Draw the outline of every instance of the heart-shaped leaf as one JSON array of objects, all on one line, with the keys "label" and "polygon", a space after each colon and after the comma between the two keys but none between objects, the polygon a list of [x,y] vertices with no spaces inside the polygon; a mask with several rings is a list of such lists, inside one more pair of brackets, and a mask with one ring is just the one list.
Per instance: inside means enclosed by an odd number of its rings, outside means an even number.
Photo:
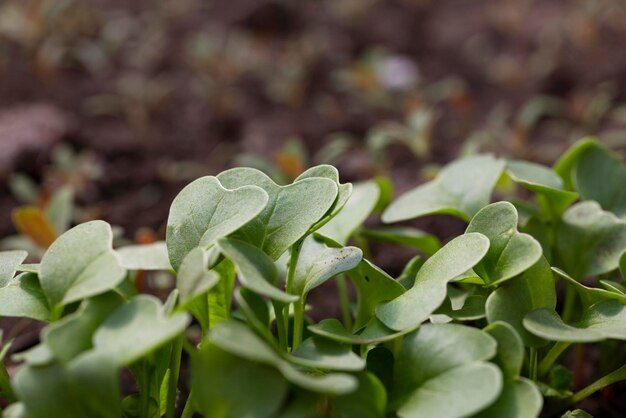
[{"label": "heart-shaped leaf", "polygon": [[350,183],[340,183],[338,170],[333,165],[323,164],[308,169],[296,178],[294,182],[310,178],[326,178],[332,180],[338,187],[335,201],[322,219],[310,229],[317,230],[333,218],[342,210],[350,199],[353,192],[353,185]]},{"label": "heart-shaped leaf", "polygon": [[365,221],[373,211],[380,197],[380,189],[377,182],[373,181],[359,183],[354,185],[351,196],[336,216],[318,230],[317,232],[330,238],[343,245],[347,244],[348,240],[352,235]]},{"label": "heart-shaped leaf", "polygon": [[587,148],[581,153],[575,166],[573,176],[576,188],[583,199],[597,201],[604,210],[610,211],[622,219],[626,218],[626,185],[626,166],[620,157],[612,154],[598,144]]},{"label": "heart-shaped leaf", "polygon": [[77,226],[64,233],[52,244],[42,258],[39,278],[41,286],[52,306],[63,305],[105,292],[114,288],[125,278],[126,272],[120,263],[112,247],[113,234],[109,224],[102,221],[91,221]]},{"label": "heart-shaped leaf", "polygon": [[120,260],[121,265],[128,270],[157,270],[172,271],[170,263],[166,242],[156,242],[156,243],[141,245],[134,245],[123,247],[116,250]]},{"label": "heart-shaped leaf", "polygon": [[480,210],[471,220],[466,232],[479,232],[486,236],[490,242],[489,250],[480,263],[473,270],[489,285],[499,284],[520,274],[535,264],[542,255],[541,245],[531,236],[517,231],[518,214],[514,206],[508,202],[498,202],[489,205]]},{"label": "heart-shaped leaf", "polygon": [[178,313],[170,317],[166,317],[161,304],[155,297],[146,295],[139,295],[115,310],[101,325],[93,335],[93,344],[95,349],[106,354],[115,364],[122,366],[129,365],[183,332],[188,322],[187,315]]},{"label": "heart-shaped leaf", "polygon": [[581,321],[576,326],[566,325],[554,310],[546,309],[539,309],[529,313],[524,319],[523,323],[525,328],[534,334],[546,339],[554,341],[577,342],[591,342],[610,339],[626,340],[626,305],[614,300],[606,300],[595,304],[587,308],[583,314]]},{"label": "heart-shaped leaf", "polygon": [[554,309],[556,305],[556,294],[553,277],[549,265],[543,257],[536,264],[521,275],[509,281],[491,293],[487,300],[486,308],[487,318],[489,322],[503,321],[511,325],[523,339],[525,344],[529,346],[539,346],[546,345],[544,341],[529,333],[522,325],[523,318],[534,309],[543,308]]},{"label": "heart-shaped leaf", "polygon": [[564,183],[562,178],[555,172],[548,168],[538,164],[522,161],[508,161],[506,168],[511,179],[523,187],[536,193],[540,204],[544,203],[549,209],[551,215],[558,219],[569,205],[571,205],[578,198],[578,194],[574,192],[563,190]]},{"label": "heart-shaped leaf", "polygon": [[403,286],[382,270],[369,261],[364,259],[359,264],[350,274],[357,291],[357,306],[355,324],[355,328],[358,329],[367,323],[375,314],[376,307],[382,302],[392,300],[399,296],[405,292]]},{"label": "heart-shaped leaf", "polygon": [[388,327],[397,331],[416,328],[432,314],[445,299],[447,283],[476,265],[485,255],[489,248],[489,240],[483,235],[479,233],[470,233],[458,237],[452,240],[425,262],[417,274],[414,286],[409,290],[392,301],[381,304],[376,308],[376,316]]},{"label": "heart-shaped leaf", "polygon": [[467,221],[483,207],[489,203],[492,191],[504,168],[505,162],[490,155],[477,155],[458,160],[446,166],[439,174],[436,179],[420,186],[406,193],[392,203],[384,212],[382,218],[385,223],[397,222],[431,214],[450,214]]},{"label": "heart-shaped leaf", "polygon": [[229,321],[218,324],[209,335],[209,341],[223,350],[247,360],[267,364],[276,368],[286,379],[295,384],[311,391],[338,395],[352,392],[357,388],[357,382],[353,376],[341,373],[333,373],[321,375],[319,371],[316,375],[308,374],[295,367],[244,325],[233,321]]},{"label": "heart-shaped leaf", "polygon": [[566,412],[561,418],[594,418],[593,416],[586,412],[582,410],[578,409],[575,410]]},{"label": "heart-shaped leaf", "polygon": [[218,241],[218,245],[223,254],[233,262],[237,269],[239,279],[243,286],[256,292],[271,298],[275,300],[287,303],[297,301],[299,297],[282,291],[274,286],[278,280],[278,273],[274,261],[267,256],[263,251],[249,243],[237,239],[229,238],[223,238]]},{"label": "heart-shaped leaf", "polygon": [[167,224],[167,245],[170,261],[175,270],[179,268],[185,255],[198,246],[206,249],[220,238],[226,236],[242,227],[253,219],[264,210],[268,202],[267,193],[259,187],[251,185],[231,186],[226,185],[230,190],[222,186],[216,177],[207,176],[198,179],[186,186],[173,201],[171,206]]},{"label": "heart-shaped leaf", "polygon": [[50,309],[48,304],[48,300],[42,289],[36,274],[28,273],[23,273],[9,280],[9,283],[0,289],[0,316],[15,317],[26,317],[42,321],[46,321],[50,319]]},{"label": "heart-shaped leaf", "polygon": [[589,201],[583,201],[569,208],[565,213],[557,231],[556,248],[564,264],[564,270],[578,280],[588,277],[612,271],[619,266],[619,258],[626,248],[626,221],[621,220],[611,213],[603,210],[597,202]]},{"label": "heart-shaped leaf", "polygon": [[361,261],[362,255],[362,251],[357,247],[329,248],[323,243],[317,240],[311,235],[304,240],[299,252],[298,259],[290,290],[294,293],[299,294],[304,302],[306,295],[313,289],[321,285],[331,278],[340,273],[351,270]]},{"label": "heart-shaped leaf", "polygon": [[269,197],[266,207],[250,222],[238,232],[237,237],[246,241],[260,248],[274,260],[278,259],[285,251],[305,235],[310,228],[325,215],[335,202],[338,192],[338,187],[335,181],[321,177],[306,178],[285,186],[279,186],[263,173],[257,170],[248,168],[236,168],[220,173],[218,179],[225,187],[234,188],[250,185],[261,187]]},{"label": "heart-shaped leaf", "polygon": [[497,367],[484,361],[496,354],[496,343],[488,334],[476,329],[454,324],[437,325],[427,324],[405,338],[396,359],[391,405],[401,418],[424,417],[452,418],[469,416],[483,409],[495,401],[502,389],[502,375]]}]

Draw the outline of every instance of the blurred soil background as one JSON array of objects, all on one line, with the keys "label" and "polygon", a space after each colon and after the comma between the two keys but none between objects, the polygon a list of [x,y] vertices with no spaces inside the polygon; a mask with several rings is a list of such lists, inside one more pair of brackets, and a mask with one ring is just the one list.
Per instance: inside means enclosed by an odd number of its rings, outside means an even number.
[{"label": "blurred soil background", "polygon": [[[626,148],[626,2],[619,0],[302,0],[298,1],[234,0],[0,0],[0,237],[10,244],[16,229],[9,214],[22,204],[43,208],[64,185],[70,187],[75,197],[74,223],[100,218],[123,228],[125,237],[142,243],[162,238],[170,201],[186,183],[202,175],[215,174],[230,166],[245,165],[261,168],[278,181],[289,181],[310,165],[328,162],[339,167],[343,181],[358,181],[381,175],[390,177],[398,194],[433,176],[438,166],[466,153],[488,152],[550,164],[575,140],[593,134],[622,156]],[[420,220],[417,225],[444,238],[463,230],[463,223],[449,217]],[[382,267],[396,273],[401,266],[391,253],[380,262]],[[54,228],[34,238],[40,246],[54,238]],[[31,227],[42,219],[29,220]],[[22,221],[21,232],[29,231]]]}]

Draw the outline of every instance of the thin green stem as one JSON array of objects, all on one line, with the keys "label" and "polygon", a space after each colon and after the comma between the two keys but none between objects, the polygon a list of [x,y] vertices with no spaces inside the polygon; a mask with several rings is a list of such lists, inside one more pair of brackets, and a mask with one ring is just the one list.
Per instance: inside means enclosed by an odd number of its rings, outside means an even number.
[{"label": "thin green stem", "polygon": [[588,386],[582,389],[573,395],[568,399],[568,404],[574,404],[580,402],[599,390],[603,389],[605,387],[622,380],[626,380],[626,364],[618,369],[599,379]]},{"label": "thin green stem", "polygon": [[342,314],[342,319],[344,327],[348,330],[351,330],[353,325],[352,321],[352,317],[350,307],[350,300],[347,283],[345,275],[341,274],[336,279],[337,290]]},{"label": "thin green stem", "polygon": [[560,356],[571,344],[570,342],[556,342],[542,360],[539,365],[538,372],[538,376],[541,377],[545,376],[549,372],[551,368],[554,363]]},{"label": "thin green stem", "polygon": [[[288,293],[294,293],[295,279],[295,273],[298,260],[304,238],[297,242],[291,247],[291,251],[286,282],[286,289]],[[295,304],[300,303],[305,304],[300,301],[298,302],[294,302],[294,335],[297,330],[301,331],[299,337],[293,336],[292,341],[296,342],[299,338],[298,345],[301,341],[302,337],[302,330],[303,324],[301,323],[297,324],[295,316],[298,310]],[[287,324],[289,323],[289,303],[283,309],[285,319]],[[289,328],[287,325],[286,327],[286,342],[289,338]],[[304,306],[301,307],[302,314],[298,319],[303,322],[303,312]],[[295,348],[295,344],[292,344],[292,349]]]},{"label": "thin green stem", "polygon": [[537,349],[533,347],[530,347],[529,358],[529,378],[534,381],[538,380],[537,379],[537,370],[538,356]]},{"label": "thin green stem", "polygon": [[574,313],[574,309],[576,302],[576,295],[577,297],[576,291],[572,285],[567,284],[565,287],[565,300],[561,316],[563,320],[563,322],[567,323],[571,322],[573,313]]},{"label": "thin green stem", "polygon": [[193,394],[193,388],[190,392],[188,397],[184,408],[181,415],[181,418],[192,418],[195,412],[195,408],[192,403],[194,401],[192,400]]},{"label": "thin green stem", "polygon": [[178,392],[178,385],[181,362],[183,344],[184,334],[176,338],[172,347],[169,367],[170,371],[168,388],[166,410],[166,418],[174,418],[176,409],[176,403]]},{"label": "thin green stem", "polygon": [[301,344],[303,336],[304,314],[304,310],[305,306],[304,301],[301,299],[293,304],[294,308],[294,314],[292,347],[292,351],[294,350]]}]

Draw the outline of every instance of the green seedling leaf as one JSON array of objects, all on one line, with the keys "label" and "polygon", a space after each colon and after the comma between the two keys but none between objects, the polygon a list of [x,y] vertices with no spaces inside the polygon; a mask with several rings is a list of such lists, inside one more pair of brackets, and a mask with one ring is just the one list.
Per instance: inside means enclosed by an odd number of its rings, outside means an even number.
[{"label": "green seedling leaf", "polygon": [[233,188],[253,185],[263,188],[269,197],[266,207],[252,221],[247,224],[238,232],[237,237],[263,250],[274,260],[278,259],[283,253],[306,234],[316,222],[320,220],[335,203],[338,192],[338,188],[336,182],[327,178],[317,177],[301,179],[287,186],[279,186],[263,173],[257,170],[248,168],[235,168],[221,173],[218,177],[219,181],[226,187]]},{"label": "green seedling leaf", "polygon": [[496,341],[487,334],[477,329],[454,324],[437,325],[427,324],[405,338],[396,358],[392,399],[391,405],[401,418],[420,417],[436,417],[445,418],[466,417],[482,410],[495,401],[502,389],[502,375],[497,367],[484,361],[496,354]]},{"label": "green seedling leaf", "polygon": [[507,161],[507,173],[511,179],[525,188],[534,192],[547,201],[552,213],[558,218],[578,197],[578,194],[574,192],[563,190],[564,184],[563,179],[554,171],[541,165],[522,161]]},{"label": "green seedling leaf", "polygon": [[217,272],[208,270],[208,253],[199,246],[188,253],[183,260],[179,268],[177,276],[177,288],[179,291],[180,305],[184,306],[190,301],[197,297],[205,294],[214,286],[218,283],[220,276]]},{"label": "green seedling leaf", "polygon": [[626,305],[626,296],[619,293],[603,289],[590,287],[584,285],[574,279],[562,270],[552,266],[553,271],[570,285],[574,287],[579,295],[583,304],[583,307],[586,308],[598,302],[606,300],[617,300]]},{"label": "green seedling leaf", "polygon": [[120,260],[121,265],[128,270],[158,270],[171,271],[173,270],[170,264],[166,242],[156,242],[156,243],[141,245],[134,245],[123,247],[116,250]]},{"label": "green seedling leaf", "polygon": [[474,271],[482,278],[487,285],[498,285],[520,274],[535,264],[542,255],[541,245],[531,236],[517,231],[518,216],[515,208],[510,202],[498,202],[489,205],[480,210],[471,220],[466,232],[479,232],[486,236],[490,242],[489,250],[486,255],[478,265],[474,267]]},{"label": "green seedling leaf", "polygon": [[586,309],[580,322],[576,326],[566,325],[554,310],[544,309],[538,309],[528,314],[524,319],[523,323],[525,328],[534,334],[546,339],[553,341],[578,342],[593,342],[608,339],[626,340],[626,305],[614,300],[606,300],[595,304]]},{"label": "green seedling leaf", "polygon": [[361,236],[371,240],[406,246],[420,251],[429,256],[438,251],[441,247],[441,243],[437,237],[415,228],[409,227],[387,227],[381,228],[364,229],[360,231]]},{"label": "green seedling leaf", "polygon": [[392,300],[398,297],[405,292],[404,287],[382,270],[369,261],[364,258],[350,274],[357,291],[357,310],[355,322],[355,328],[360,328],[367,323],[375,314],[376,307],[382,302]]},{"label": "green seedling leaf", "polygon": [[178,195],[172,203],[167,224],[167,247],[171,264],[177,271],[183,259],[193,248],[200,247],[206,249],[216,242],[219,238],[224,237],[238,230],[262,212],[268,203],[268,197],[266,192],[258,187],[251,185],[244,185],[231,187],[226,185],[230,190],[222,186],[216,177],[209,176],[198,179],[186,186]]},{"label": "green seedling leaf", "polygon": [[515,329],[508,323],[501,321],[496,321],[484,328],[484,331],[493,337],[497,343],[497,349],[496,356],[493,361],[500,367],[504,374],[505,378],[513,379],[519,376],[523,365],[525,352],[523,341]]},{"label": "green seedling leaf", "polygon": [[288,388],[288,383],[278,371],[268,365],[246,360],[235,356],[211,344],[204,344],[198,353],[192,357],[191,382],[194,392],[194,400],[199,412],[208,417],[233,418],[271,418],[276,417],[279,409],[287,396]]},{"label": "green seedling leaf", "polygon": [[425,261],[421,256],[414,256],[405,266],[399,277],[395,280],[399,283],[406,289],[408,289],[412,287],[415,281],[415,278],[419,270],[423,265]]},{"label": "green seedling leaf", "polygon": [[380,321],[393,330],[400,331],[408,329],[415,329],[433,313],[445,299],[447,283],[476,265],[485,255],[489,248],[489,240],[483,235],[479,233],[470,233],[455,238],[429,259],[424,264],[417,274],[414,286],[403,294],[391,301],[379,305],[376,309],[376,315]]},{"label": "green seedling leaf", "polygon": [[40,269],[40,264],[36,263],[27,263],[23,264],[20,264],[17,269],[18,272],[22,272],[33,273],[39,275]]},{"label": "green seedling leaf", "polygon": [[345,418],[385,418],[385,409],[387,401],[387,395],[384,387],[377,377],[370,373],[364,372],[357,375],[359,381],[359,385],[357,390],[349,394],[332,398],[331,403],[332,410],[340,417]]},{"label": "green seedling leaf", "polygon": [[318,371],[316,375],[308,374],[295,367],[270,347],[259,337],[244,325],[233,321],[218,324],[209,335],[209,341],[223,350],[247,360],[266,364],[275,367],[289,381],[303,388],[316,392],[339,395],[349,393],[355,390],[357,386],[357,380],[351,375],[339,373],[322,374]]},{"label": "green seedling leaf", "polygon": [[230,314],[232,301],[232,297],[236,279],[235,268],[231,260],[225,259],[216,266],[213,270],[220,275],[220,279],[216,285],[208,292],[209,310],[209,326],[212,327],[220,322],[230,318]]},{"label": "green seedling leaf", "polygon": [[523,318],[530,312],[539,308],[556,309],[556,294],[554,280],[549,265],[545,259],[541,258],[539,262],[519,276],[509,281],[489,295],[486,306],[487,318],[490,324],[499,321],[503,321],[511,325],[523,339],[525,345],[536,347],[545,345],[545,341],[528,332],[522,324]]},{"label": "green seedling leaf", "polygon": [[317,337],[313,337],[306,340],[293,352],[288,357],[291,362],[307,367],[312,368],[345,371],[359,371],[365,369],[365,360],[354,353],[349,345],[339,344],[336,342]]},{"label": "green seedling leaf", "polygon": [[383,222],[388,223],[401,221],[431,214],[450,214],[467,221],[483,207],[489,203],[492,191],[504,168],[505,162],[490,155],[480,155],[463,158],[447,165],[439,174],[435,180],[419,186],[403,195],[391,204],[382,215]]},{"label": "green seedling leaf", "polygon": [[621,255],[619,265],[619,269],[623,279],[626,280],[626,251]]},{"label": "green seedling leaf", "polygon": [[10,280],[6,286],[0,288],[0,316],[15,317],[26,317],[42,321],[46,321],[50,319],[50,309],[48,304],[48,300],[42,289],[37,275],[30,273],[22,273]]},{"label": "green seedling leaf", "polygon": [[123,303],[123,299],[116,292],[107,292],[84,301],[80,308],[74,313],[52,324],[42,332],[42,337],[43,343],[47,346],[54,355],[54,357],[62,363],[68,363],[82,352],[92,348],[92,336],[101,323],[116,309]]},{"label": "green seedling leaf", "polygon": [[109,224],[102,221],[91,221],[77,226],[64,233],[52,244],[42,258],[39,279],[43,290],[53,307],[63,305],[105,292],[114,288],[124,280],[126,273],[112,247],[113,234]]},{"label": "green seedling leaf", "polygon": [[597,146],[597,140],[590,138],[585,138],[578,141],[569,148],[559,159],[554,165],[553,169],[563,180],[565,190],[573,191],[575,188],[574,186],[573,171],[581,155],[590,148]]},{"label": "green seedling leaf", "polygon": [[175,314],[170,317],[165,316],[161,303],[154,297],[146,295],[139,295],[118,308],[102,323],[93,336],[93,344],[96,350],[105,353],[116,364],[120,366],[129,365],[182,333],[188,323],[187,315],[179,313]]},{"label": "green seedling leaf", "polygon": [[376,181],[370,181],[369,182],[359,183],[354,185],[351,196],[336,216],[318,230],[317,232],[330,238],[343,245],[346,245],[349,239],[353,234],[365,221],[373,211],[380,197],[380,189]]},{"label": "green seedling leaf", "polygon": [[505,381],[503,386],[501,395],[491,406],[474,416],[476,418],[500,418],[504,417],[511,418],[537,418],[541,412],[543,404],[543,398],[541,393],[535,384],[530,380],[523,378],[518,378],[514,380]]},{"label": "green seedling leaf", "polygon": [[21,251],[4,251],[0,252],[0,288],[7,286],[12,280],[21,264],[26,258],[29,254],[25,251]]},{"label": "green seedling leaf", "polygon": [[337,186],[337,195],[335,201],[327,212],[323,219],[311,228],[313,230],[318,230],[320,227],[333,218],[342,210],[350,199],[353,192],[353,185],[350,183],[341,184],[339,180],[339,172],[333,165],[323,164],[308,169],[296,178],[295,182],[310,178],[326,178],[332,180]]},{"label": "green seedling leaf", "polygon": [[358,248],[354,247],[332,248],[327,247],[324,243],[316,240],[313,236],[309,236],[304,240],[300,250],[291,289],[292,292],[300,295],[302,301],[306,300],[306,297],[311,290],[321,285],[331,278],[338,274],[352,269],[358,265],[362,258],[362,251]]},{"label": "green seedling leaf", "polygon": [[298,296],[283,292],[274,286],[278,281],[278,275],[276,266],[273,260],[257,247],[244,241],[231,238],[223,238],[218,241],[218,246],[221,252],[233,262],[237,269],[239,280],[243,286],[249,289],[278,301],[289,303],[299,300]]},{"label": "green seedling leaf", "polygon": [[27,418],[69,417],[89,417],[118,418],[122,416],[118,371],[107,356],[98,353],[91,352],[83,354],[66,366],[56,362],[43,366],[24,365],[18,370],[13,378],[13,385],[18,396],[24,407]]},{"label": "green seedling leaf", "polygon": [[342,323],[336,319],[325,319],[314,325],[307,327],[312,333],[341,343],[357,345],[364,345],[378,343],[392,340],[402,336],[410,332],[411,329],[399,332],[390,329],[380,322],[376,317],[372,317],[369,322],[356,333],[346,330]]},{"label": "green seedling leaf", "polygon": [[46,218],[51,222],[55,230],[59,233],[65,232],[69,229],[71,222],[73,213],[74,197],[74,190],[69,186],[64,186],[55,193],[54,194],[48,203],[45,212]]},{"label": "green seedling leaf", "polygon": [[619,259],[626,246],[626,221],[621,220],[611,213],[603,210],[597,202],[589,201],[584,201],[573,206],[566,211],[557,231],[556,248],[564,264],[564,269],[577,280],[588,277],[609,272],[619,267]]},{"label": "green seedling leaf", "polygon": [[573,175],[575,186],[583,199],[597,201],[604,210],[610,211],[620,218],[626,218],[626,176],[626,166],[620,157],[612,154],[598,143],[584,150],[580,155],[574,169]]}]

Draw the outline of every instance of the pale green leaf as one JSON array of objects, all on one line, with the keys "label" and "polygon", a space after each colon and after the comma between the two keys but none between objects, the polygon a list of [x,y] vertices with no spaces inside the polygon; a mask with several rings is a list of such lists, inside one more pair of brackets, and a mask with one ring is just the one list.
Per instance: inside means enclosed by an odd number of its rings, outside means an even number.
[{"label": "pale green leaf", "polygon": [[206,249],[213,244],[220,238],[230,234],[248,223],[264,210],[268,202],[267,193],[258,187],[251,185],[246,185],[231,187],[226,185],[230,190],[222,186],[216,177],[208,176],[198,179],[186,186],[173,201],[171,206],[167,224],[167,236],[166,241],[171,265],[177,270],[186,254],[198,246]]},{"label": "pale green leaf", "polygon": [[226,187],[233,188],[253,185],[263,188],[269,197],[267,205],[255,218],[238,231],[237,238],[242,239],[260,248],[274,260],[278,259],[284,252],[305,235],[314,224],[320,220],[335,203],[338,191],[337,183],[327,178],[319,177],[306,178],[285,186],[279,186],[263,173],[257,170],[248,168],[235,168],[221,173],[218,177],[219,181]]},{"label": "pale green leaf", "polygon": [[529,333],[522,325],[523,318],[531,311],[538,308],[545,308],[554,309],[556,305],[556,293],[553,276],[549,265],[543,257],[536,264],[521,275],[509,281],[489,295],[486,306],[487,319],[491,323],[498,321],[504,321],[514,327],[526,345],[535,347],[545,345],[544,341]]},{"label": "pale green leaf", "polygon": [[489,241],[484,235],[477,233],[470,233],[458,237],[452,240],[425,262],[417,274],[414,286],[405,293],[391,301],[379,305],[376,309],[376,316],[388,327],[397,331],[416,328],[434,312],[445,299],[447,283],[476,265],[487,253],[489,246]]},{"label": "pale green leaf", "polygon": [[480,263],[474,267],[474,271],[489,285],[499,284],[520,274],[535,264],[542,255],[541,245],[531,236],[517,231],[518,214],[514,206],[508,202],[498,202],[489,205],[480,210],[471,220],[466,232],[479,232],[486,236],[490,242],[489,250]]},{"label": "pale green leaf", "polygon": [[244,241],[231,238],[223,238],[218,241],[218,246],[223,254],[231,260],[236,267],[238,273],[238,277],[243,286],[258,293],[279,301],[288,303],[298,300],[298,296],[284,292],[275,286],[278,282],[278,276],[277,269],[272,259],[257,247]]},{"label": "pale green leaf", "polygon": [[578,280],[611,271],[619,267],[619,258],[626,248],[626,222],[617,218],[614,214],[604,211],[597,202],[589,201],[584,201],[573,206],[566,211],[557,231],[556,248],[564,264],[564,270]]},{"label": "pale green leaf", "polygon": [[161,270],[168,271],[172,270],[169,259],[166,242],[156,242],[156,243],[141,245],[132,245],[120,248],[116,250],[119,257],[121,265],[128,270]]},{"label": "pale green leaf", "polygon": [[125,278],[126,273],[112,247],[113,234],[110,225],[102,221],[91,221],[77,226],[64,233],[51,245],[42,258],[39,278],[43,291],[47,296],[52,306],[63,305],[105,292],[114,288]]},{"label": "pale green leaf", "polygon": [[188,322],[188,317],[184,314],[175,314],[170,317],[166,317],[161,304],[154,296],[140,295],[135,297],[115,310],[101,325],[96,331],[93,337],[93,345],[96,350],[104,353],[118,365],[129,365],[182,333]]},{"label": "pale green leaf", "polygon": [[340,273],[353,269],[361,261],[362,255],[362,251],[357,247],[329,248],[323,243],[317,240],[313,236],[309,236],[303,242],[299,252],[291,290],[305,300],[307,294],[313,289],[321,285],[331,278]]},{"label": "pale green leaf", "polygon": [[443,168],[435,180],[422,185],[406,193],[392,203],[384,212],[382,218],[384,222],[389,223],[410,219],[431,214],[450,214],[467,221],[484,206],[489,203],[493,189],[504,168],[505,162],[490,155],[478,155],[457,160]]}]

